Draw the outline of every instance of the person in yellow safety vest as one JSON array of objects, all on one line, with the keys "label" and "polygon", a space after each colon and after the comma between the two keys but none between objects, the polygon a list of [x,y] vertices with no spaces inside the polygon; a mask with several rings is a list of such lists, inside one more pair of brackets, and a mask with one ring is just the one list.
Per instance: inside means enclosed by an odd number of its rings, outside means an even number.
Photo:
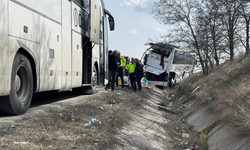
[{"label": "person in yellow safety vest", "polygon": [[118,51],[118,56],[120,59],[120,66],[119,64],[118,68],[117,72],[118,71],[116,78],[116,87],[118,87],[118,77],[120,77],[122,85],[122,88],[124,88],[124,84],[123,71],[126,64],[126,60],[123,56],[119,56],[122,54],[119,52]]},{"label": "person in yellow safety vest", "polygon": [[129,77],[129,69],[128,71],[127,66],[128,66],[130,62],[129,58],[127,61],[126,59],[125,72],[125,76]]},{"label": "person in yellow safety vest", "polygon": [[137,91],[135,80],[136,82],[134,75],[135,68],[136,66],[135,60],[132,56],[131,60],[133,60],[127,65],[126,69],[130,70],[129,71],[129,76],[130,82],[134,93],[135,92]]}]

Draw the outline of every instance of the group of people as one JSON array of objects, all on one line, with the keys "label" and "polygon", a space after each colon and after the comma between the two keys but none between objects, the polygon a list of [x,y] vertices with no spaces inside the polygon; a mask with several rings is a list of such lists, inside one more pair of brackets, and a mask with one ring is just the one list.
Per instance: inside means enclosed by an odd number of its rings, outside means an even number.
[{"label": "group of people", "polygon": [[[128,71],[129,75],[130,84],[131,84],[133,91],[134,92],[141,91],[142,89],[141,84],[141,80],[143,76],[143,66],[136,57],[135,59],[132,57],[130,62],[127,62],[125,58],[122,55],[121,57],[121,53],[117,50],[113,51],[111,50],[109,51],[108,60],[108,83],[105,88],[107,91],[110,87],[112,92],[113,91],[116,85],[117,88],[118,86],[118,77],[120,77],[122,86],[123,89],[124,87],[124,72]],[[138,85],[138,90],[137,88]]]}]

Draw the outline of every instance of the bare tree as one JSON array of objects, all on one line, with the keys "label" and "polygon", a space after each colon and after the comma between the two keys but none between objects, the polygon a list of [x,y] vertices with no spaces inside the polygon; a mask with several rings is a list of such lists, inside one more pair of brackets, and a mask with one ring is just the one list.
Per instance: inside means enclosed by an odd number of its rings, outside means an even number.
[{"label": "bare tree", "polygon": [[195,29],[197,21],[195,18],[195,14],[199,5],[199,1],[197,0],[160,0],[154,3],[153,14],[161,23],[171,25],[175,25],[177,28],[176,32],[177,32],[179,36],[177,37],[176,37],[178,42],[184,42],[190,49],[194,49],[199,58],[199,61],[201,65],[204,74],[208,73],[205,68],[204,63],[202,56],[202,54],[199,46],[197,34]]},{"label": "bare tree", "polygon": [[[152,12],[155,18],[162,23],[167,25],[171,25],[173,29],[171,33],[165,36],[168,38],[168,43],[181,43],[182,47],[184,45],[189,49],[197,54],[200,63],[204,74],[208,74],[209,67],[212,68],[215,60],[217,67],[220,63],[221,54],[225,53],[229,55],[231,60],[233,60],[236,51],[240,46],[239,41],[243,41],[242,42],[245,47],[247,55],[250,53],[249,37],[250,13],[250,4],[249,0],[210,0],[206,1],[196,0],[159,0],[154,3],[153,12]],[[244,32],[244,40],[240,37],[240,33]],[[242,30],[243,24],[245,30]]]},{"label": "bare tree", "polygon": [[240,3],[242,1],[238,0],[217,0],[216,3],[219,7],[219,11],[221,18],[221,20],[224,26],[226,35],[224,36],[227,38],[229,51],[230,56],[230,60],[233,60],[234,58],[236,39],[239,39],[236,37],[238,34],[238,29],[240,13],[241,6]]},{"label": "bare tree", "polygon": [[225,45],[224,40],[222,23],[220,18],[221,18],[218,5],[216,4],[216,0],[210,0],[205,4],[206,16],[207,21],[208,20],[210,37],[211,39],[211,44],[212,54],[217,66],[219,66],[220,62],[220,55],[225,48],[224,49]]},{"label": "bare tree", "polygon": [[204,5],[199,5],[195,16],[197,21],[196,22],[196,28],[195,28],[198,39],[199,46],[202,56],[203,62],[204,60],[205,74],[208,74],[209,70],[210,54],[211,56],[210,50],[210,46],[209,46],[211,39],[209,33],[209,20],[207,16],[206,10],[202,9],[204,8]]},{"label": "bare tree", "polygon": [[242,43],[245,48],[246,54],[249,54],[250,53],[249,50],[250,52],[249,47],[249,33],[250,17],[250,2],[246,0],[242,0],[244,1],[241,1],[240,6],[241,9],[240,13],[244,21],[245,27],[245,40],[240,39],[242,40]]}]

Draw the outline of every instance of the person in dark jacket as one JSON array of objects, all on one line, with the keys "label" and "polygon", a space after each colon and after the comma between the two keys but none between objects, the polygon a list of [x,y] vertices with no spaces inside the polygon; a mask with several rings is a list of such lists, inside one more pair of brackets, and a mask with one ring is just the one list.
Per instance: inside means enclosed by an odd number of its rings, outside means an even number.
[{"label": "person in dark jacket", "polygon": [[111,66],[111,58],[109,58],[113,55],[113,51],[111,50],[109,50],[108,55],[108,70],[109,68],[108,73],[108,83],[105,88],[105,90],[108,90],[110,87],[112,76],[111,72],[113,71],[110,70]]},{"label": "person in dark jacket", "polygon": [[135,69],[134,76],[136,80],[138,88],[138,91],[141,91],[142,89],[141,84],[141,80],[143,76],[143,66],[136,57],[135,61],[136,65]]},{"label": "person in dark jacket", "polygon": [[115,90],[114,89],[114,85],[116,80],[116,76],[118,65],[120,64],[120,60],[118,56],[118,50],[115,50],[111,56],[110,57],[109,71],[111,72],[111,91]]},{"label": "person in dark jacket", "polygon": [[120,77],[122,85],[122,88],[124,88],[124,84],[123,73],[124,68],[126,64],[126,59],[122,56],[121,55],[120,51],[119,53],[118,51],[118,56],[120,61],[120,65],[118,65],[118,69],[116,79],[116,87],[118,87],[118,77]]}]

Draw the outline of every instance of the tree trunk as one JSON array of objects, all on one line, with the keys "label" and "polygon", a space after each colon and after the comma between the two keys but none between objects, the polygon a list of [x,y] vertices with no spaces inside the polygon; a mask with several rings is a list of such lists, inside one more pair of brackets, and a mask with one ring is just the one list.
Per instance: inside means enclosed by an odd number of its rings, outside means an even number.
[{"label": "tree trunk", "polygon": [[205,56],[206,57],[205,60],[204,64],[205,62],[205,73],[207,76],[208,72],[208,68],[209,70],[208,65],[208,63],[207,52]]},{"label": "tree trunk", "polygon": [[250,18],[246,20],[246,53],[248,56],[249,52],[249,28]]},{"label": "tree trunk", "polygon": [[211,57],[209,57],[209,61],[211,69],[213,70],[214,66],[213,61],[212,62]]},{"label": "tree trunk", "polygon": [[198,57],[199,55],[199,60],[202,67],[203,73],[203,74],[207,75],[206,68],[205,70],[204,62],[200,53],[199,51]]},{"label": "tree trunk", "polygon": [[209,71],[209,59],[208,50],[208,46],[206,43],[205,54],[205,70],[206,68],[205,72],[206,70],[205,74],[208,75]]},{"label": "tree trunk", "polygon": [[187,24],[191,31],[191,33],[194,39],[194,44],[196,45],[194,45],[197,51],[197,52],[199,59],[200,63],[202,67],[203,74],[207,75],[207,72],[204,70],[206,70],[204,64],[204,62],[201,55],[198,43],[197,38],[192,27],[190,23]]},{"label": "tree trunk", "polygon": [[205,74],[206,76],[207,73],[205,68],[203,59],[202,58],[198,44],[198,42],[195,35],[193,33],[193,35],[195,42],[195,48],[196,48],[200,63],[202,68],[203,74]]},{"label": "tree trunk", "polygon": [[230,56],[230,57],[231,62],[234,58],[234,38],[233,37],[235,36],[231,35],[229,37],[229,42]]},{"label": "tree trunk", "polygon": [[212,67],[210,66],[209,65],[209,44],[208,46],[209,42],[209,38],[207,30],[206,31],[206,38],[205,51],[205,55],[206,59],[205,57],[206,62],[205,66],[206,64],[206,74],[209,74],[209,67]]},{"label": "tree trunk", "polygon": [[228,36],[229,34],[229,46],[230,58],[231,62],[234,58],[234,31],[232,25],[231,27],[231,22],[229,25],[229,29],[228,34],[229,32]]},{"label": "tree trunk", "polygon": [[219,58],[217,52],[216,42],[216,38],[214,34],[213,35],[213,41],[214,53],[214,57],[216,64],[216,66],[219,66]]},{"label": "tree trunk", "polygon": [[232,62],[234,58],[234,28],[233,23],[234,25],[233,21],[235,21],[231,19],[231,15],[229,11],[229,16],[228,20],[229,18],[228,22],[229,21],[228,25],[229,25],[228,31],[229,45],[230,59]]}]

